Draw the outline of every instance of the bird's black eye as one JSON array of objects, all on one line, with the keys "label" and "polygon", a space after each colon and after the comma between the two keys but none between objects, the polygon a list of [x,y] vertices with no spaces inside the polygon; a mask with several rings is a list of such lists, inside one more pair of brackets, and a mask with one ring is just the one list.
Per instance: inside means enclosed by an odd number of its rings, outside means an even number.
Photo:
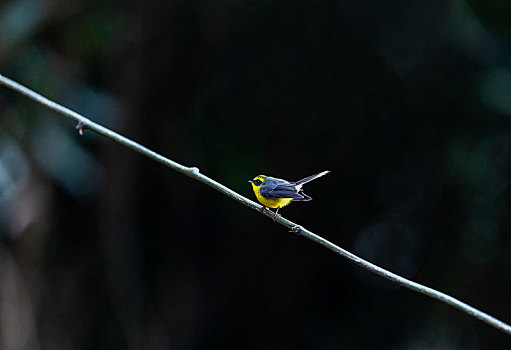
[{"label": "bird's black eye", "polygon": [[254,181],[254,183],[257,187],[258,186],[262,184],[261,180],[258,179]]}]

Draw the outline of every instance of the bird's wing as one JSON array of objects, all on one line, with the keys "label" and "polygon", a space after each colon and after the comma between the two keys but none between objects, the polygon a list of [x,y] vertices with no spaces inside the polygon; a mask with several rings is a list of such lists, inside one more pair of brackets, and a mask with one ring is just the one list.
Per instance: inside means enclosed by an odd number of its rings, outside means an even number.
[{"label": "bird's wing", "polygon": [[283,182],[281,183],[277,183],[261,187],[261,195],[268,198],[291,198],[298,201],[302,200],[310,200],[312,199],[301,191],[297,190],[295,186],[287,182]]}]

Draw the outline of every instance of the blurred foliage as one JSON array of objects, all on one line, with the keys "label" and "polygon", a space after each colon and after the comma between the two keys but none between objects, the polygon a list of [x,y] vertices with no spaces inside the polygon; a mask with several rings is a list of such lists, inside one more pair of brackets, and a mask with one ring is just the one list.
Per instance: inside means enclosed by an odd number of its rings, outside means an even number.
[{"label": "blurred foliage", "polygon": [[[247,180],[260,173],[294,180],[328,168],[332,173],[306,188],[315,201],[287,206],[283,214],[344,247],[384,267],[452,295],[503,320],[511,323],[511,237],[510,233],[511,119],[511,6],[505,1],[360,2],[351,0],[331,2],[153,1],[147,2],[10,0],[0,3],[0,73],[7,76],[183,164],[190,165],[246,196],[253,197]],[[0,349],[153,349],[236,348],[259,349],[426,349],[507,349],[509,337],[455,310],[385,281],[294,235],[210,189],[87,131],[81,138],[69,121],[13,92],[0,89]]]}]

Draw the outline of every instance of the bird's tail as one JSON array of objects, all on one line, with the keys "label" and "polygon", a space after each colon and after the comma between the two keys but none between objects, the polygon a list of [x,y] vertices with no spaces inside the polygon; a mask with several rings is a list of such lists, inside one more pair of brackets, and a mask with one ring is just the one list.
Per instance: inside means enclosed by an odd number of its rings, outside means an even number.
[{"label": "bird's tail", "polygon": [[294,184],[297,185],[302,185],[316,179],[329,173],[331,171],[323,171],[323,172],[310,176],[307,177],[295,182]]}]

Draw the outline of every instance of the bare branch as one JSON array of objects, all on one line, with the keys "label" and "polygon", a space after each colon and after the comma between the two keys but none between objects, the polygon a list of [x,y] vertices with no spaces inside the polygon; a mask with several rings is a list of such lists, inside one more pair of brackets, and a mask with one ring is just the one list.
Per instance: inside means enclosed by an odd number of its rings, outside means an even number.
[{"label": "bare branch", "polygon": [[[262,210],[262,206],[242,196],[225,186],[200,173],[197,167],[187,167],[162,156],[155,152],[115,132],[96,123],[73,111],[50,100],[14,81],[0,74],[0,83],[7,87],[24,95],[71,119],[78,123],[76,127],[82,135],[84,129],[90,129],[130,148],[162,164],[208,185],[244,205],[258,211]],[[280,216],[276,216],[275,221],[294,232],[319,244],[365,269],[402,286],[435,299],[460,310],[471,316],[484,322],[499,330],[511,335],[511,326],[451,296],[400,276],[369,262],[345,250],[295,223]],[[265,210],[261,212],[271,219],[273,215],[273,211]]]}]

